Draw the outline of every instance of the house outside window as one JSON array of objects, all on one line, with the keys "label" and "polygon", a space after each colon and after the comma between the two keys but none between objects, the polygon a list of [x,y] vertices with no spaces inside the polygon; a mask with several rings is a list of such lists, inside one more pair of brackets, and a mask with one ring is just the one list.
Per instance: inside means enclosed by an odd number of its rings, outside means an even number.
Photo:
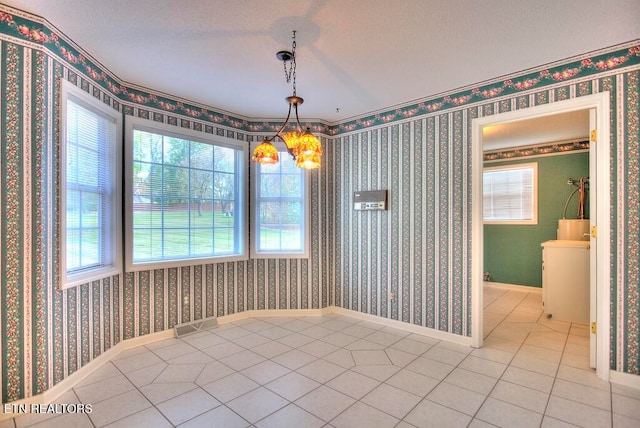
[{"label": "house outside window", "polygon": [[127,118],[126,216],[127,220],[126,249],[127,271],[165,266],[176,266],[210,262],[230,261],[246,258],[246,158],[244,146],[236,141],[183,130],[135,118]]},{"label": "house outside window", "polygon": [[279,162],[275,164],[253,164],[254,178],[252,185],[252,237],[251,253],[253,258],[309,258],[309,230],[308,170],[296,167],[295,162],[291,157],[282,143],[274,143],[279,151]]},{"label": "house outside window", "polygon": [[61,90],[61,232],[61,276],[60,286],[64,288],[82,284],[121,272],[121,241],[121,138],[122,118],[120,113],[66,81],[62,81]]}]

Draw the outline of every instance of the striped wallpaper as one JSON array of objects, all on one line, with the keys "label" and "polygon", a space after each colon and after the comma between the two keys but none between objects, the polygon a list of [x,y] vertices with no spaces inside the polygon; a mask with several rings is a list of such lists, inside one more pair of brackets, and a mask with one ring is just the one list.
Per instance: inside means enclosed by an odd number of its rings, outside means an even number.
[{"label": "striped wallpaper", "polygon": [[[359,311],[458,334],[470,336],[471,187],[470,178],[471,119],[609,90],[612,110],[611,119],[611,166],[612,180],[611,197],[612,249],[611,266],[612,322],[611,368],[628,373],[640,374],[639,337],[640,295],[640,216],[640,143],[638,95],[640,91],[640,67],[636,65],[622,73],[611,71],[573,82],[559,83],[521,94],[396,121],[389,125],[378,125],[343,134],[334,139],[336,222],[335,305]],[[389,211],[360,212],[352,210],[352,195],[355,190],[389,189]]]},{"label": "striped wallpaper", "polygon": [[[517,80],[529,75],[512,75],[507,91],[491,90],[503,81],[487,82],[481,91],[472,88],[397,109],[330,126],[323,123],[311,124],[315,132],[322,133],[326,150],[323,168],[311,172],[311,259],[254,260],[126,273],[62,291],[56,289],[59,266],[59,81],[65,78],[122,113],[249,142],[271,132],[276,124],[228,116],[211,108],[130,87],[98,67],[89,55],[63,38],[45,21],[0,5],[0,141],[0,272],[1,387],[3,403],[41,393],[122,340],[170,328],[175,324],[208,316],[218,316],[254,309],[320,308],[334,305],[462,335],[470,336],[471,151],[471,119],[602,91],[611,93],[612,251],[612,369],[640,374],[638,317],[640,313],[640,231],[637,219],[640,212],[640,145],[638,103],[640,68],[638,43],[612,48],[593,55],[593,64],[607,56],[618,59],[600,70],[589,66],[590,57],[566,60],[553,66],[577,70],[561,80],[540,80],[525,88]],[[354,190],[389,189],[389,210],[357,213],[352,208]]]},{"label": "striped wallpaper", "polygon": [[[467,245],[470,233],[470,198],[467,180],[470,175],[470,150],[461,143],[469,130],[470,121],[465,113],[442,114],[360,132],[338,138],[334,141],[336,194],[339,211],[336,234],[347,239],[338,239],[336,271],[336,305],[401,321],[468,336],[470,326],[467,310],[470,296],[469,249]],[[385,211],[353,211],[353,191],[389,189],[389,209]]]},{"label": "striped wallpaper", "polygon": [[59,132],[58,104],[61,79],[68,80],[124,114],[148,118],[166,123],[249,142],[255,138],[243,131],[156,111],[118,100],[86,76],[82,76],[63,62],[34,47],[5,40],[0,36],[0,62],[3,72],[0,81],[0,92],[6,99],[0,112],[3,162],[0,170],[0,211],[3,221],[0,230],[0,268],[2,272],[0,301],[3,309],[0,318],[2,329],[2,400],[6,402],[42,393],[122,340],[171,328],[176,324],[212,316],[221,316],[254,309],[301,309],[326,307],[328,303],[328,281],[332,271],[329,261],[327,218],[331,203],[327,198],[329,169],[311,171],[311,259],[263,259],[125,273],[61,291],[57,289],[59,270]]}]

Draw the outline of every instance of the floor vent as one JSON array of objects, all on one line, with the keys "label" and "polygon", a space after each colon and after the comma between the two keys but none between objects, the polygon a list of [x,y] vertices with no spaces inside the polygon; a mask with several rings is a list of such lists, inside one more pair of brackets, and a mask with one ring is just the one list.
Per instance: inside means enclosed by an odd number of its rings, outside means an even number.
[{"label": "floor vent", "polygon": [[198,320],[186,323],[175,325],[174,328],[175,337],[177,338],[196,333],[201,331],[206,330],[217,327],[217,317],[205,318],[207,319]]}]

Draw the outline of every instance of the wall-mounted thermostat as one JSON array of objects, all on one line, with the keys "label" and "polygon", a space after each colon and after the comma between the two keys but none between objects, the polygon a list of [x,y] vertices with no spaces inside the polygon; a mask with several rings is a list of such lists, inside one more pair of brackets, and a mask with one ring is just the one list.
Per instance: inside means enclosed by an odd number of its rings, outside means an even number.
[{"label": "wall-mounted thermostat", "polygon": [[375,191],[360,191],[354,192],[354,210],[387,210],[387,190],[377,190]]}]

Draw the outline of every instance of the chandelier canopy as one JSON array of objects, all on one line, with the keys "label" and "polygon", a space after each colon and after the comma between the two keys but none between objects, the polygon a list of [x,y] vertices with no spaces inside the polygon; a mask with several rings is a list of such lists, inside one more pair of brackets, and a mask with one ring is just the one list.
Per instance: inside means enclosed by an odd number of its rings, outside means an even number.
[{"label": "chandelier canopy", "polygon": [[[298,114],[298,107],[305,101],[296,94],[296,31],[293,31],[292,51],[279,51],[276,55],[283,63],[287,83],[292,82],[293,95],[285,98],[289,106],[287,117],[275,135],[263,141],[254,151],[252,158],[253,162],[264,164],[276,164],[279,160],[278,149],[271,143],[277,136],[285,143],[288,152],[296,162],[296,166],[300,168],[311,169],[320,167],[321,163],[322,147],[320,140],[312,134],[308,126],[305,131],[300,122]],[[295,114],[295,124],[298,130],[283,132],[286,127],[290,123],[292,109]]]}]

